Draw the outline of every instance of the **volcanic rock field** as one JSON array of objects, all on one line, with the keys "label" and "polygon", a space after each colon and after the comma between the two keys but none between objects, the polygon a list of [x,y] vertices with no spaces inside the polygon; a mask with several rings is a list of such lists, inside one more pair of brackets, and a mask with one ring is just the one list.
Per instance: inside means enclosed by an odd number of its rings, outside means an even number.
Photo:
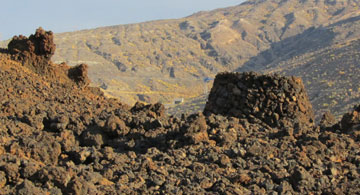
[{"label": "volcanic rock field", "polygon": [[167,116],[163,105],[159,103],[147,105],[138,102],[132,107],[121,103],[118,99],[107,98],[99,88],[90,87],[87,75],[88,66],[84,64],[72,67],[64,63],[58,65],[50,61],[56,49],[52,32],[38,29],[34,35],[14,37],[7,49],[0,49],[0,194],[57,194],[241,194],[360,194],[360,106],[357,106],[342,117],[341,121],[336,121],[330,112],[325,113],[321,121],[314,121],[314,113],[301,79],[276,75],[261,75],[253,72],[237,73],[220,73],[216,77],[205,108],[203,112],[179,117]]}]

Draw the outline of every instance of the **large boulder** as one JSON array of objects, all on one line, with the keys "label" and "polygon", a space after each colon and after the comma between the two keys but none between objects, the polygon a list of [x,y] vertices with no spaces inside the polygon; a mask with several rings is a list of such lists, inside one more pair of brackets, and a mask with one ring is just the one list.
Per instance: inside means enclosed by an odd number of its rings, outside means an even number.
[{"label": "large boulder", "polygon": [[211,91],[206,105],[204,111],[207,115],[212,113],[221,115],[247,119],[253,121],[261,121],[272,127],[283,129],[287,129],[290,135],[298,136],[312,128],[314,124],[314,116],[313,111],[303,84],[301,79],[296,77],[285,77],[277,75],[263,75],[252,72],[246,73],[221,73],[216,76],[213,87]]}]

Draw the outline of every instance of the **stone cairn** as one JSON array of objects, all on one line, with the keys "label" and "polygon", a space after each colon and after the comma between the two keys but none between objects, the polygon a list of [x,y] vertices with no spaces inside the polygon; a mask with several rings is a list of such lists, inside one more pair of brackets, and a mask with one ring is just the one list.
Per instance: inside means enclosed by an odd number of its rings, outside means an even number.
[{"label": "stone cairn", "polygon": [[258,121],[265,123],[273,128],[286,129],[289,135],[297,137],[311,129],[314,125],[314,116],[313,111],[303,84],[301,79],[296,77],[287,77],[276,75],[263,75],[252,72],[247,72],[243,73],[221,73],[216,76],[213,87],[211,90],[207,103],[204,110],[204,114],[209,115],[210,113],[250,120],[251,122]]}]

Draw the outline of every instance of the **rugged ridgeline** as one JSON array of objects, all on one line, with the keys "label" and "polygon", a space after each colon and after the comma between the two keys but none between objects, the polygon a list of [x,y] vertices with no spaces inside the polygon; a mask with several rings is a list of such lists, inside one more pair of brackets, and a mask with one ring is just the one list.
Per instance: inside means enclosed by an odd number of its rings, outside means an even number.
[{"label": "rugged ridgeline", "polygon": [[[167,103],[176,98],[192,99],[204,94],[204,86],[203,79],[207,77],[214,78],[215,74],[222,71],[232,71],[244,66],[243,70],[261,71],[268,72],[267,65],[271,63],[275,65],[297,57],[307,55],[327,47],[336,49],[339,43],[348,43],[350,39],[359,39],[359,1],[355,0],[348,1],[334,0],[330,1],[266,0],[251,0],[237,6],[206,12],[201,12],[182,19],[157,21],[135,24],[115,26],[55,35],[58,51],[54,58],[58,62],[65,61],[69,64],[87,63],[90,67],[89,75],[93,82],[104,89],[107,94],[119,97],[124,101],[132,105],[136,100],[151,102],[161,101]],[[315,72],[308,68],[300,74],[277,69],[278,73],[303,77],[318,118],[325,109],[331,109],[339,118],[346,109],[342,99],[337,99],[337,105],[333,106],[334,102],[329,97],[329,91],[340,89],[350,89],[346,83],[349,77],[341,77],[337,85],[317,88],[321,83],[327,70],[326,63]],[[359,81],[358,73],[350,79],[356,83]],[[307,75],[312,75],[315,80],[308,83]],[[337,67],[352,65],[345,63],[336,63]],[[305,65],[302,60],[297,60],[300,64]]]},{"label": "rugged ridgeline", "polygon": [[[300,79],[293,77],[284,77],[273,75],[222,73],[217,76],[204,113],[183,116],[179,118],[165,115],[164,105],[158,104],[145,105],[137,102],[134,107],[128,107],[117,100],[105,98],[99,89],[88,86],[85,64],[71,68],[65,64],[53,64],[47,55],[34,51],[54,51],[55,46],[51,40],[51,33],[39,29],[34,36],[13,39],[18,43],[13,54],[7,49],[1,49],[0,58],[0,194],[192,194],[309,194],[313,193],[342,194],[359,194],[360,184],[360,129],[359,107],[354,108],[337,123],[330,113],[325,114],[319,126],[314,126],[312,110]],[[39,65],[35,62],[48,62]]]}]

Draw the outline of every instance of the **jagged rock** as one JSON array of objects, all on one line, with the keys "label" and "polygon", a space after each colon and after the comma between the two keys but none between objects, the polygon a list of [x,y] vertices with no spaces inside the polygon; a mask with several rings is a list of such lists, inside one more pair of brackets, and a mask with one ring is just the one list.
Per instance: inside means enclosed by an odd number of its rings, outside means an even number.
[{"label": "jagged rock", "polygon": [[62,167],[49,166],[44,168],[43,168],[37,173],[37,177],[36,178],[44,183],[49,182],[55,183],[54,184],[55,186],[61,189],[65,189],[71,178],[73,176],[71,172],[66,171],[66,169]]},{"label": "jagged rock", "polygon": [[185,127],[185,137],[187,137],[190,141],[190,142],[195,144],[199,143],[203,141],[208,141],[208,137],[206,120],[203,114],[199,113],[200,114],[195,114],[188,117],[189,122],[190,121],[188,126]]},{"label": "jagged rock", "polygon": [[45,192],[39,188],[35,186],[32,182],[26,179],[18,186],[16,194],[23,195],[34,195],[45,194]]},{"label": "jagged rock", "polygon": [[24,53],[26,52],[40,56],[43,56],[49,60],[54,55],[56,46],[55,45],[53,41],[53,33],[50,31],[46,31],[41,28],[41,27],[36,30],[35,35],[32,35],[28,38],[24,36],[20,35],[21,36],[14,36],[12,41],[9,42],[8,47],[10,53],[13,54],[18,54],[22,53],[25,55]]},{"label": "jagged rock", "polygon": [[99,192],[94,185],[94,184],[86,182],[85,180],[81,178],[76,177],[70,181],[68,185],[66,190],[67,194],[75,195],[88,194],[99,194]]},{"label": "jagged rock", "polygon": [[40,166],[36,161],[31,161],[27,162],[24,162],[22,166],[22,169],[20,173],[21,173],[21,177],[28,178],[32,177],[41,167]]},{"label": "jagged rock", "polygon": [[10,183],[16,183],[19,179],[20,176],[19,171],[19,165],[15,163],[9,163],[2,165],[0,163],[0,170],[4,171],[6,175],[7,176],[6,181]]},{"label": "jagged rock", "polygon": [[262,75],[251,72],[249,73],[221,73],[216,76],[213,87],[210,93],[204,112],[207,116],[211,113],[248,119],[253,121],[257,119],[273,127],[290,129],[294,129],[292,134],[298,136],[304,133],[314,125],[314,116],[312,108],[302,82],[300,78],[292,77],[284,77],[276,75]]},{"label": "jagged rock", "polygon": [[[91,130],[84,131],[81,136],[81,141],[82,145],[87,146],[95,146],[100,148],[100,147],[106,143],[108,135],[107,137],[104,132],[102,130],[94,129],[89,129]],[[110,134],[112,134],[111,132]]]},{"label": "jagged rock", "polygon": [[61,145],[56,141],[54,137],[50,136],[47,134],[42,134],[44,135],[39,135],[35,138],[26,137],[21,139],[21,140],[20,144],[16,143],[16,142],[11,145],[10,148],[15,154],[20,155],[25,152],[27,155],[35,160],[40,161],[44,163],[57,163],[59,156],[61,153]]},{"label": "jagged rock", "polygon": [[294,189],[303,193],[305,193],[311,190],[315,184],[315,181],[312,175],[310,175],[306,169],[303,167],[299,166],[297,167],[296,167],[293,173],[290,177],[290,181]]},{"label": "jagged rock", "polygon": [[129,133],[129,129],[126,125],[125,122],[118,117],[114,115],[111,115],[107,120],[105,127],[105,131],[111,136],[123,136]]},{"label": "jagged rock", "polygon": [[162,104],[161,103],[151,104],[146,105],[142,103],[138,102],[136,102],[134,106],[131,109],[132,112],[135,113],[139,112],[143,112],[148,113],[146,114],[155,118],[158,117],[163,117],[165,114],[165,106]]},{"label": "jagged rock", "polygon": [[53,39],[53,33],[50,31],[44,31],[41,27],[36,30],[35,35],[30,35],[29,39],[25,36],[19,35],[21,36],[14,36],[12,40],[8,43],[8,49],[14,60],[21,61],[25,65],[36,71],[38,73],[42,73],[46,68],[55,52],[56,46]]},{"label": "jagged rock", "polygon": [[80,64],[80,65],[75,66],[69,69],[68,74],[69,78],[73,80],[78,84],[83,86],[87,86],[90,82],[89,78],[88,77],[88,65],[84,64]]}]

